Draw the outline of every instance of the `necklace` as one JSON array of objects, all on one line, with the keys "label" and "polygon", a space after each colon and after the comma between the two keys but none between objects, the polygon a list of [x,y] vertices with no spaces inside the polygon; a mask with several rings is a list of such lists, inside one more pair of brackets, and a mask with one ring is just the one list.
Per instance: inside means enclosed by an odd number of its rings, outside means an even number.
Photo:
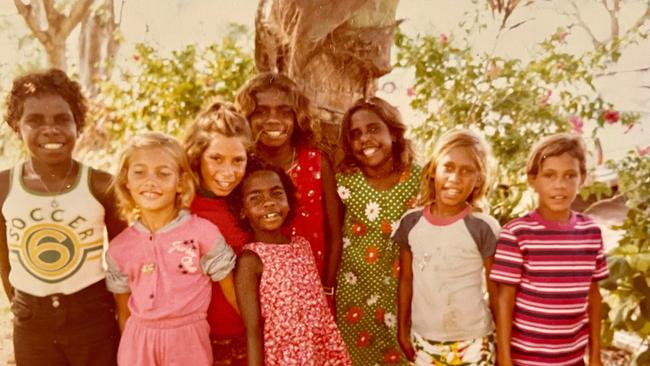
[{"label": "necklace", "polygon": [[59,203],[57,200],[58,195],[65,189],[70,188],[71,184],[66,184],[66,181],[70,174],[74,165],[74,161],[71,161],[71,163],[64,178],[63,177],[62,183],[58,190],[52,192],[42,179],[41,175],[36,172],[32,163],[31,167],[32,173],[38,178],[43,187],[47,192],[47,193],[53,197],[50,203],[51,208],[55,209],[59,207]]}]

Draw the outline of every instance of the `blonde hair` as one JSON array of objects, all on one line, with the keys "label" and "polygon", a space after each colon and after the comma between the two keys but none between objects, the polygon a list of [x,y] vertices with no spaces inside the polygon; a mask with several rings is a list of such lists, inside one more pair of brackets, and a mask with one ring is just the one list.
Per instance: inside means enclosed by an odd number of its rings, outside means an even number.
[{"label": "blonde hair", "polygon": [[345,174],[353,173],[359,170],[358,163],[352,152],[350,137],[350,130],[351,118],[353,114],[360,110],[366,110],[374,112],[383,122],[386,125],[393,140],[392,152],[393,154],[394,170],[402,172],[410,170],[414,159],[414,155],[411,141],[405,137],[406,127],[402,120],[399,110],[381,98],[376,97],[372,97],[367,99],[362,98],[357,100],[346,112],[343,117],[341,126],[341,147],[344,155],[342,159],[338,164],[337,169]]},{"label": "blonde hair", "polygon": [[434,146],[432,156],[429,162],[424,166],[421,177],[421,192],[418,204],[424,206],[435,202],[435,175],[438,164],[441,158],[454,148],[465,148],[469,150],[478,169],[480,175],[474,189],[466,201],[480,211],[482,205],[482,201],[486,195],[489,184],[490,166],[489,167],[490,151],[489,147],[482,137],[471,130],[465,129],[454,129],[445,133],[439,138]]},{"label": "blonde hair", "polygon": [[586,149],[584,141],[580,136],[566,133],[558,133],[544,138],[534,145],[529,156],[526,168],[526,172],[529,177],[537,175],[544,160],[550,157],[557,156],[567,153],[571,156],[578,160],[581,179],[584,179],[586,175]]},{"label": "blonde hair", "polygon": [[206,109],[199,113],[188,130],[184,140],[184,147],[187,154],[191,169],[200,177],[201,158],[211,141],[217,134],[226,137],[237,137],[241,139],[242,143],[247,151],[252,147],[252,134],[248,123],[245,117],[237,111],[232,104],[215,101]]},{"label": "blonde hair", "polygon": [[184,209],[189,207],[194,197],[196,184],[195,177],[191,169],[185,152],[180,144],[174,137],[158,132],[147,132],[135,137],[123,152],[118,167],[118,171],[114,179],[112,184],[117,200],[117,206],[121,217],[126,220],[131,220],[139,217],[139,210],[127,187],[128,172],[131,160],[133,155],[136,151],[148,149],[159,149],[170,155],[179,167],[179,176],[181,192],[176,195],[175,207],[179,209]]}]

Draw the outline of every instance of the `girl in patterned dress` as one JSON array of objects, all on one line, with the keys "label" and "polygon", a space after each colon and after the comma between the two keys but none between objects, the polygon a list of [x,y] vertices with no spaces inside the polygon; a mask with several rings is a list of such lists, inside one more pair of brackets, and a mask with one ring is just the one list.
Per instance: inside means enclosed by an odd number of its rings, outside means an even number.
[{"label": "girl in patterned dress", "polygon": [[254,233],[255,242],[246,244],[238,260],[235,274],[237,295],[247,334],[248,365],[346,366],[350,364],[349,356],[329,308],[320,283],[313,254],[308,241],[301,236],[287,237],[281,229],[285,221],[290,219],[295,202],[293,187],[289,176],[280,168],[250,160],[246,175],[237,191],[242,207],[242,215]]},{"label": "girl in patterned dress", "polygon": [[247,82],[238,93],[236,99],[236,106],[248,120],[255,140],[254,155],[258,158],[282,168],[289,174],[296,188],[297,205],[292,220],[288,220],[284,227],[288,236],[304,236],[310,243],[322,281],[328,295],[332,295],[336,277],[336,270],[333,261],[340,256],[341,240],[341,226],[340,203],[337,197],[334,170],[328,155],[314,145],[312,129],[309,113],[309,101],[300,91],[297,85],[285,75],[270,72],[260,74]]},{"label": "girl in patterned dress", "polygon": [[399,248],[390,238],[393,226],[406,210],[414,206],[420,179],[420,168],[414,164],[411,143],[404,137],[405,127],[397,109],[382,99],[374,97],[368,100],[359,100],[344,115],[342,127],[342,145],[344,156],[337,175],[338,193],[345,207],[343,249],[338,275],[336,297],[337,321],[355,366],[406,364],[397,342],[396,325],[396,298],[399,267]]}]

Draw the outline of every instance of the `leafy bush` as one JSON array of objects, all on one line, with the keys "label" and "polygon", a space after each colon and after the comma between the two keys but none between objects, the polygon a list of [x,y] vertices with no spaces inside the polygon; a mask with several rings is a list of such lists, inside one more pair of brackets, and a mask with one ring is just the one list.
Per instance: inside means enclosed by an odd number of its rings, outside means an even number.
[{"label": "leafy bush", "polygon": [[102,84],[100,95],[93,101],[89,120],[92,121],[79,144],[78,151],[84,160],[106,169],[113,167],[125,143],[136,134],[145,130],[153,130],[167,133],[180,137],[200,109],[207,103],[216,98],[232,102],[235,93],[242,84],[255,73],[253,55],[242,48],[242,36],[247,35],[245,28],[237,27],[219,42],[202,49],[190,44],[181,50],[173,51],[170,57],[161,56],[152,46],[139,43],[133,56],[135,69],[121,69],[119,81],[107,81]]}]

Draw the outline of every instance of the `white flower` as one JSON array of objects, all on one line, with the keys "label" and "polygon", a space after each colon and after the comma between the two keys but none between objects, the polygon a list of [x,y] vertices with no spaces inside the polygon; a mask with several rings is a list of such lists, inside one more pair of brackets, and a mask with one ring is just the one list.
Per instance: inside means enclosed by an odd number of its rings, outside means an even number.
[{"label": "white flower", "polygon": [[391,280],[391,277],[389,276],[385,276],[383,282],[385,283],[383,284],[389,285]]},{"label": "white flower", "polygon": [[337,190],[339,196],[343,201],[347,200],[350,196],[350,192],[349,189],[343,186],[339,186]]},{"label": "white flower", "polygon": [[355,274],[351,272],[347,272],[344,274],[344,278],[347,284],[355,285],[357,282],[357,278]]},{"label": "white flower", "polygon": [[349,238],[345,237],[344,236],[342,240],[343,246],[343,248],[346,248],[350,246],[351,244],[351,240]]},{"label": "white flower", "polygon": [[390,328],[394,328],[396,325],[396,317],[394,314],[390,313],[385,313],[384,318],[384,324]]},{"label": "white flower", "polygon": [[365,211],[365,213],[369,221],[375,221],[378,217],[381,210],[381,209],[378,203],[372,201],[367,204]]},{"label": "white flower", "polygon": [[367,305],[372,306],[376,304],[379,298],[379,296],[374,294],[367,299]]}]

